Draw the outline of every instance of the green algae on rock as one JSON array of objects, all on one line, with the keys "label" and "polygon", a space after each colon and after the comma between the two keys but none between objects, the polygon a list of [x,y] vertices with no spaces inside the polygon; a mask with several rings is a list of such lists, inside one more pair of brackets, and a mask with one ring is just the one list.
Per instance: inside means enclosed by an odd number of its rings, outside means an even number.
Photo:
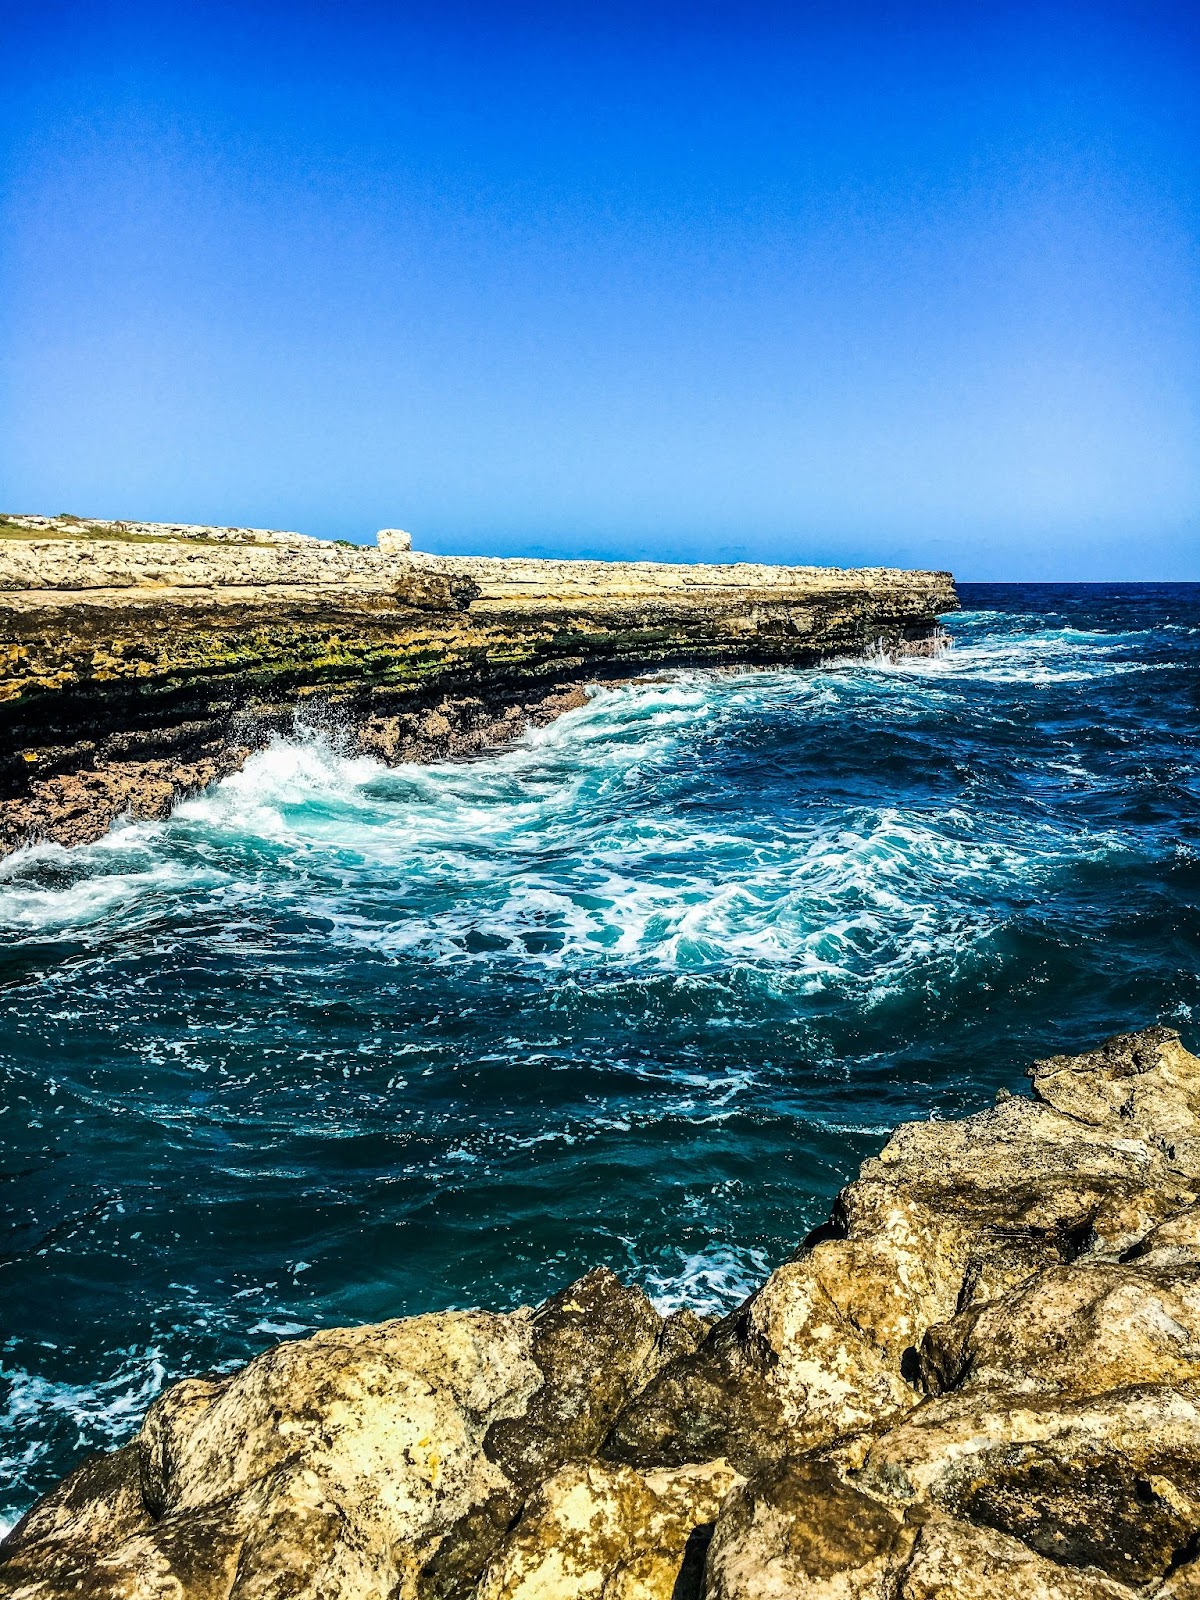
[{"label": "green algae on rock", "polygon": [[1031,1068],[1033,1098],[1008,1097],[971,1118],[904,1125],[839,1197],[832,1217],[736,1312],[711,1328],[685,1312],[663,1320],[640,1291],[595,1271],[532,1312],[463,1311],[327,1332],[275,1348],[229,1377],[184,1380],[155,1401],[133,1443],[87,1461],[34,1508],[0,1547],[0,1593],[21,1600],[83,1594],[123,1600],[244,1600],[250,1596],[506,1600],[986,1600],[1182,1600],[1200,1588],[1200,1065],[1171,1029],[1154,1028]]}]

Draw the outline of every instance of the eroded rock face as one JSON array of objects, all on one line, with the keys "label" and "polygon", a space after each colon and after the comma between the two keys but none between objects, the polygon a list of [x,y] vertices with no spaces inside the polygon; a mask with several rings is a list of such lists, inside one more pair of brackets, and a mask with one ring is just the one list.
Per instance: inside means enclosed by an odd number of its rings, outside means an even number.
[{"label": "eroded rock face", "polygon": [[580,685],[665,664],[788,663],[877,649],[928,651],[937,639],[937,617],[959,606],[949,574],[893,570],[446,558],[410,552],[394,529],[375,547],[351,546],[265,530],[0,516],[0,855],[40,838],[71,845],[97,838],[119,814],[162,815],[176,799],[222,776],[296,720],[335,729],[341,744],[391,763],[471,755],[505,742],[568,705]]},{"label": "eroded rock face", "polygon": [[1032,1068],[1034,1099],[1009,1098],[971,1119],[904,1126],[839,1198],[833,1217],[735,1313],[711,1329],[685,1313],[664,1321],[640,1292],[595,1272],[533,1311],[456,1313],[325,1333],[277,1348],[228,1379],[185,1381],[158,1399],[134,1443],[86,1463],[30,1513],[0,1549],[0,1592],[15,1597],[376,1597],[398,1600],[789,1600],[1186,1600],[1200,1588],[1200,1062],[1159,1027]]}]

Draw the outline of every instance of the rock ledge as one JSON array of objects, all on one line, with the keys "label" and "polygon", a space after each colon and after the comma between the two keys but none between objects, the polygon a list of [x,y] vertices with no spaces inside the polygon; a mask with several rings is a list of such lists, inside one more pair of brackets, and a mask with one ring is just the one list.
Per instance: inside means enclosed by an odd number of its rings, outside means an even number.
[{"label": "rock ledge", "polygon": [[230,773],[275,733],[291,733],[297,720],[335,733],[344,746],[391,763],[473,755],[506,743],[582,698],[582,685],[666,665],[799,663],[875,649],[928,652],[938,635],[937,618],[959,606],[949,573],[896,570],[436,557],[412,552],[400,530],[385,530],[374,546],[352,546],[274,530],[0,515],[0,855],[41,839],[69,846],[98,838],[118,815],[163,816],[176,799]]}]

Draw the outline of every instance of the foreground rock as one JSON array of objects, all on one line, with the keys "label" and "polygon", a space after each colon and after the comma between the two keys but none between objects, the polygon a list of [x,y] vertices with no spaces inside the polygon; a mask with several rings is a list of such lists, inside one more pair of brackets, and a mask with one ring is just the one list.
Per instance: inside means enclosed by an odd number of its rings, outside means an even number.
[{"label": "foreground rock", "polygon": [[390,762],[470,756],[510,741],[527,725],[544,723],[582,698],[581,684],[666,664],[804,663],[842,652],[928,650],[937,633],[937,617],[958,605],[950,575],[896,570],[443,558],[411,553],[405,536],[386,529],[375,547],[358,547],[265,530],[0,516],[0,854],[40,838],[71,845],[97,838],[117,815],[163,816],[176,798],[234,770],[276,731],[291,732],[298,714],[356,749]]},{"label": "foreground rock", "polygon": [[710,1328],[686,1312],[663,1320],[639,1291],[595,1271],[535,1311],[450,1313],[327,1333],[279,1347],[227,1379],[184,1381],[155,1401],[135,1442],[89,1461],[38,1505],[0,1547],[0,1592],[15,1597],[391,1597],[493,1600],[781,1600],[1180,1600],[1200,1592],[1200,1064],[1169,1029],[1156,1028],[1032,1068],[1033,1099],[1009,1097],[972,1119],[903,1126],[838,1199],[833,1217],[733,1315]]}]

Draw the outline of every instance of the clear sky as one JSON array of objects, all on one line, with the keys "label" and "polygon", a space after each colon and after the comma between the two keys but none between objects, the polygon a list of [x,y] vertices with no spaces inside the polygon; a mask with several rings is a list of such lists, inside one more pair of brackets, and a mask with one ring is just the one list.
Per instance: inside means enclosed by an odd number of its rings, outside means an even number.
[{"label": "clear sky", "polygon": [[427,550],[922,564],[951,567],[962,578],[1200,578],[1200,6],[1160,4],[704,4],[309,4],[0,0],[0,509],[277,525],[352,540],[404,525]]}]

